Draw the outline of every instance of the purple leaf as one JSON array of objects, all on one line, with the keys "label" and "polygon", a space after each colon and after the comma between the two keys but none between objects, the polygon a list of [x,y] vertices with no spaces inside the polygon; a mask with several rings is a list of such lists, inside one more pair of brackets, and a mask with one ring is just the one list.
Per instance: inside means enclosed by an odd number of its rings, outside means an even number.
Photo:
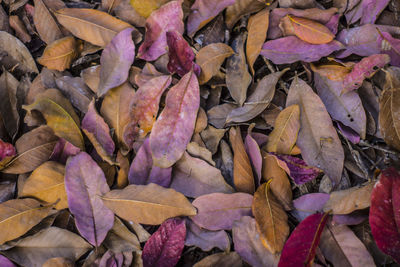
[{"label": "purple leaf", "polygon": [[321,58],[329,55],[333,52],[345,48],[339,41],[334,40],[329,43],[320,45],[310,44],[301,40],[295,36],[287,36],[279,39],[268,41],[264,44],[262,49],[261,54],[271,61],[276,64],[282,64],[293,63],[299,61],[312,62],[317,61]]},{"label": "purple leaf", "polygon": [[60,162],[60,163],[65,164],[69,156],[74,156],[80,152],[81,150],[62,138],[60,138],[56,144],[51,155],[49,160]]},{"label": "purple leaf", "polygon": [[279,155],[274,153],[270,153],[278,158],[278,163],[280,167],[286,171],[289,176],[293,179],[296,184],[300,185],[308,182],[316,178],[321,172],[321,170],[315,167],[308,166],[305,161],[299,158],[288,155]]},{"label": "purple leaf", "polygon": [[199,76],[201,70],[199,66],[193,62],[195,55],[192,49],[186,41],[179,32],[176,31],[166,32],[167,40],[169,61],[167,66],[169,73],[176,73],[181,77],[193,69],[197,76]]},{"label": "purple leaf", "polygon": [[337,225],[356,225],[360,224],[366,220],[368,219],[368,212],[365,212],[365,210],[357,210],[349,214],[341,215],[334,215],[332,218],[332,222]]},{"label": "purple leaf", "polygon": [[348,140],[354,144],[358,144],[360,141],[360,136],[353,130],[349,127],[344,125],[340,122],[337,122],[338,127],[342,133]]},{"label": "purple leaf", "polygon": [[129,74],[130,66],[133,64],[135,56],[135,45],[132,39],[132,34],[133,28],[127,28],[118,33],[104,49],[101,55],[100,62],[101,66],[100,73],[100,80],[99,85],[97,91],[97,95],[100,97],[106,94],[108,90],[116,87],[124,83],[127,79]]},{"label": "purple leaf", "polygon": [[369,24],[375,23],[375,22],[380,14],[386,7],[389,4],[390,0],[363,0],[361,3],[362,17],[361,15],[360,25]]},{"label": "purple leaf", "polygon": [[171,181],[171,176],[172,168],[161,168],[154,166],[150,149],[149,138],[147,138],[141,146],[132,162],[129,171],[128,178],[130,184],[145,185],[150,183],[154,183],[164,187],[168,187]]},{"label": "purple leaf", "polygon": [[322,211],[325,204],[329,199],[331,195],[324,193],[311,193],[302,196],[294,200],[293,201],[293,205],[295,209],[292,213],[296,218],[300,221],[304,220],[306,217],[316,212],[321,211]]},{"label": "purple leaf", "polygon": [[196,75],[191,71],[181,78],[177,84],[169,90],[165,101],[166,105],[155,123],[150,136],[150,146],[152,153],[154,165],[165,168],[170,167],[181,158],[193,134],[195,123],[200,102],[199,84]]},{"label": "purple leaf", "polygon": [[176,265],[179,260],[184,247],[186,234],[186,230],[185,221],[179,218],[171,218],[162,223],[158,230],[149,238],[145,245],[143,249],[142,258],[144,267],[172,267]]},{"label": "purple leaf", "polygon": [[145,39],[139,49],[138,57],[147,61],[151,61],[155,60],[159,57],[167,52],[167,43],[166,32],[171,31],[176,31],[183,35],[184,30],[183,17],[183,13],[181,5],[181,0],[172,1],[165,4],[155,11],[153,11],[146,21],[146,32]]},{"label": "purple leaf", "polygon": [[191,12],[189,15],[187,23],[187,34],[192,37],[197,31],[204,26],[222,11],[227,7],[234,4],[236,0],[221,0],[217,1],[213,0],[196,0],[194,4],[191,7]]},{"label": "purple leaf", "polygon": [[16,151],[13,145],[5,142],[0,139],[0,161],[8,157],[12,157],[16,155]]},{"label": "purple leaf", "polygon": [[65,180],[65,186],[68,199],[68,203],[70,211],[74,216],[76,226],[81,235],[87,239],[93,245],[100,246],[109,231],[113,226],[114,220],[114,213],[104,205],[100,197],[104,194],[110,191],[106,181],[104,173],[92,158],[86,152],[82,152],[77,155],[69,158],[66,165]]},{"label": "purple leaf", "polygon": [[2,255],[0,255],[0,266],[3,267],[17,267],[14,263],[9,260],[9,259]]},{"label": "purple leaf", "polygon": [[261,147],[267,143],[268,141],[268,135],[256,132],[252,132],[251,134],[252,138],[256,141],[259,147]]},{"label": "purple leaf", "polygon": [[230,248],[230,239],[228,235],[224,230],[216,231],[211,231],[201,228],[194,223],[189,219],[186,221],[187,233],[185,244],[187,246],[194,246],[198,247],[204,251],[209,251],[215,247],[223,251],[229,252]]},{"label": "purple leaf", "polygon": [[255,140],[252,136],[250,131],[247,135],[245,139],[245,146],[246,152],[248,155],[254,171],[256,175],[256,179],[257,183],[256,186],[260,185],[261,178],[262,164],[262,158],[259,146]]},{"label": "purple leaf", "polygon": [[101,258],[99,263],[98,267],[122,267],[123,265],[124,258],[122,253],[115,253],[109,249]]},{"label": "purple leaf", "polygon": [[230,230],[235,220],[239,219],[243,216],[249,216],[252,214],[251,209],[253,199],[252,195],[245,193],[235,193],[231,194],[217,193],[211,193],[213,194],[204,195],[197,198],[192,203],[198,210],[198,214],[191,218],[196,224],[203,228],[210,230]]},{"label": "purple leaf", "polygon": [[338,27],[339,21],[341,17],[341,14],[337,14],[331,17],[331,18],[325,25],[332,33],[336,35],[338,31]]},{"label": "purple leaf", "polygon": [[83,131],[87,136],[102,159],[110,164],[115,163],[112,159],[115,148],[115,145],[111,136],[109,127],[104,120],[97,112],[94,105],[94,99],[89,105],[88,111],[82,121],[81,127]]},{"label": "purple leaf", "polygon": [[359,88],[363,84],[364,79],[369,78],[376,73],[378,69],[383,67],[390,62],[390,57],[385,54],[376,54],[364,58],[359,62],[355,64],[351,72],[344,77],[343,82],[343,89],[342,94]]}]

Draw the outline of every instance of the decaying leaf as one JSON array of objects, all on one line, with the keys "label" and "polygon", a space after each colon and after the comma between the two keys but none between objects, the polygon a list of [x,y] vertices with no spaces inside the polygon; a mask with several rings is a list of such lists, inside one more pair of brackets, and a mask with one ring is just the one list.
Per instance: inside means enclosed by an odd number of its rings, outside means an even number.
[{"label": "decaying leaf", "polygon": [[10,136],[14,139],[18,132],[19,128],[20,117],[18,111],[19,107],[18,106],[17,92],[19,83],[17,79],[13,75],[7,71],[4,71],[0,77],[0,113],[2,117],[2,120],[7,131]]},{"label": "decaying leaf", "polygon": [[240,18],[246,15],[257,12],[263,8],[270,5],[272,1],[270,0],[238,0],[232,5],[228,6],[227,10],[226,11],[226,17],[225,21],[229,29],[232,29],[233,27]]},{"label": "decaying leaf", "polygon": [[171,0],[151,0],[147,1],[135,0],[130,0],[130,3],[136,11],[140,15],[146,18],[150,16],[152,12],[156,10],[162,6],[164,4],[170,1]]},{"label": "decaying leaf", "polygon": [[65,8],[65,3],[60,0],[51,0],[53,1],[45,0],[34,0],[35,10],[33,18],[36,30],[37,30],[40,37],[43,41],[49,45],[55,41],[64,37],[64,33],[60,25],[59,25],[51,12],[60,9]]},{"label": "decaying leaf", "polygon": [[211,255],[204,258],[200,261],[193,265],[193,267],[212,267],[223,266],[240,267],[243,265],[242,261],[238,253],[234,252],[227,253],[223,252],[221,253],[216,253]]}]

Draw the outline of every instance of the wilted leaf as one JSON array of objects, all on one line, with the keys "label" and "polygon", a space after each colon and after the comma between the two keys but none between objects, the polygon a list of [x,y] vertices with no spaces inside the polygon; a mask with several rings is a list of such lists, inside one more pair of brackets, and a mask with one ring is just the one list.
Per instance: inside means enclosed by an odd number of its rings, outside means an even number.
[{"label": "wilted leaf", "polygon": [[77,155],[69,158],[66,165],[65,176],[65,188],[67,193],[69,209],[75,218],[75,225],[82,236],[86,238],[89,242],[97,247],[101,245],[108,232],[112,228],[114,221],[114,214],[103,203],[100,197],[110,191],[103,172],[87,153],[82,152]]},{"label": "wilted leaf", "polygon": [[325,193],[309,193],[311,194],[306,194],[294,200],[293,201],[293,205],[295,209],[291,213],[300,221],[304,220],[305,218],[314,213],[322,211],[325,203],[329,200],[330,195]]},{"label": "wilted leaf", "polygon": [[252,207],[252,211],[257,223],[257,228],[261,235],[261,240],[263,244],[271,253],[275,254],[281,252],[282,249],[289,234],[288,218],[284,210],[270,189],[270,184],[272,180],[259,186],[254,196]]},{"label": "wilted leaf", "polygon": [[98,86],[97,93],[98,97],[104,96],[110,89],[114,88],[123,84],[128,78],[130,67],[133,64],[135,56],[135,45],[132,40],[132,36],[133,28],[128,28],[123,30],[113,37],[110,43],[107,44],[101,55],[100,62],[101,66],[100,71],[100,81]]},{"label": "wilted leaf", "polygon": [[1,172],[7,173],[11,173],[20,174],[29,172],[34,170],[40,165],[45,162],[49,159],[56,144],[58,139],[54,134],[50,127],[46,126],[41,126],[31,131],[26,133],[19,138],[16,142],[15,147],[17,151],[17,156],[10,161]]},{"label": "wilted leaf", "polygon": [[166,98],[166,105],[155,123],[150,136],[150,145],[153,157],[154,165],[165,168],[172,166],[181,157],[185,150],[188,143],[189,143],[194,130],[195,122],[200,102],[199,87],[197,78],[193,71],[188,73],[173,87],[169,91]]},{"label": "wilted leaf", "polygon": [[255,267],[272,267],[277,266],[278,261],[279,257],[274,255],[267,250],[265,246],[261,243],[262,238],[258,232],[255,219],[249,216],[243,216],[233,224],[232,232],[235,251],[241,256],[243,260]]},{"label": "wilted leaf", "polygon": [[20,117],[18,111],[19,107],[18,105],[17,92],[19,83],[17,79],[10,73],[5,70],[0,77],[0,113],[2,117],[2,121],[9,135],[14,139],[18,133],[19,127]]},{"label": "wilted leaf", "polygon": [[242,139],[241,132],[239,127],[235,128],[231,128],[229,132],[229,137],[232,148],[234,152],[234,167],[233,171],[234,179],[234,184],[237,191],[244,192],[251,194],[255,193],[255,181],[253,176],[253,172],[248,155],[247,155],[244,144]]},{"label": "wilted leaf", "polygon": [[104,245],[115,253],[130,252],[136,251],[137,252],[141,250],[140,243],[137,236],[128,229],[121,220],[115,217],[113,228],[109,232],[105,240],[104,241]]},{"label": "wilted leaf", "polygon": [[105,123],[103,118],[98,114],[96,109],[94,105],[95,104],[94,100],[90,103],[88,111],[82,121],[82,129],[93,145],[97,152],[103,160],[110,164],[114,164],[113,154],[115,149],[115,145],[110,135],[110,130],[107,124]]},{"label": "wilted leaf", "polygon": [[343,166],[344,155],[341,143],[334,128],[330,117],[326,110],[324,105],[321,100],[303,80],[296,78],[291,85],[286,103],[286,107],[297,103],[300,108],[300,119],[301,127],[299,132],[297,144],[301,150],[303,158],[308,165],[317,167],[323,170],[331,180],[334,185],[340,183]]},{"label": "wilted leaf", "polygon": [[391,1],[387,0],[365,0],[367,1],[363,1],[360,3],[360,7],[362,11],[362,13],[360,21],[360,25],[362,25],[370,23],[375,23],[375,22],[381,13],[386,7],[389,3]]},{"label": "wilted leaf", "polygon": [[81,78],[83,79],[85,83],[93,92],[97,93],[98,86],[100,81],[100,65],[94,65],[96,66],[89,67],[87,68],[82,70],[80,74]]},{"label": "wilted leaf", "polygon": [[172,80],[171,76],[162,75],[164,76],[155,77],[139,87],[132,99],[130,104],[128,115],[129,113],[128,121],[125,128],[124,127],[123,136],[124,140],[130,149],[132,147],[134,142],[145,137],[151,131],[156,120],[156,118],[159,108],[159,104],[161,97],[166,89],[168,88]]},{"label": "wilted leaf", "polygon": [[200,49],[196,56],[196,63],[201,67],[201,73],[199,79],[199,84],[203,84],[210,80],[213,76],[217,75],[220,71],[219,72],[220,67],[226,58],[227,58],[234,54],[232,48],[225,44],[221,43],[214,43]]},{"label": "wilted leaf", "polygon": [[23,107],[29,114],[34,110],[40,111],[46,120],[48,126],[53,129],[54,133],[58,136],[66,140],[77,147],[83,150],[84,148],[84,143],[82,134],[80,130],[80,126],[79,119],[69,101],[63,97],[59,90],[53,89],[48,89],[43,93],[38,95],[34,103],[28,106],[24,105]]},{"label": "wilted leaf", "polygon": [[274,129],[269,136],[267,145],[266,147],[268,152],[274,152],[280,154],[290,154],[297,140],[298,133],[300,128],[300,109],[298,105],[291,105],[281,111],[277,118],[275,122]]},{"label": "wilted leaf", "polygon": [[105,205],[113,211],[118,216],[124,219],[133,221],[138,223],[156,225],[160,224],[164,221],[169,218],[180,216],[188,216],[196,214],[196,210],[188,200],[181,194],[172,189],[167,189],[155,184],[150,184],[148,185],[129,185],[122,190],[113,190],[106,194],[102,199]]},{"label": "wilted leaf", "polygon": [[42,201],[50,203],[54,203],[58,201],[55,206],[55,208],[60,210],[68,207],[67,198],[65,187],[64,179],[65,167],[61,164],[57,163],[53,161],[48,161],[36,168],[25,182],[24,182],[20,197],[33,197]]},{"label": "wilted leaf", "polygon": [[49,0],[34,0],[35,11],[33,18],[36,29],[40,37],[45,43],[50,44],[57,40],[63,38],[64,34],[60,26],[56,21],[51,12],[51,11],[55,11],[59,9],[65,8],[65,2],[58,0],[47,1]]},{"label": "wilted leaf", "polygon": [[227,129],[217,129],[210,125],[207,128],[200,133],[201,138],[204,142],[208,150],[210,150],[213,155],[217,152],[219,144],[221,140],[224,136]]},{"label": "wilted leaf", "polygon": [[257,12],[263,8],[270,5],[273,1],[269,0],[237,0],[234,4],[229,6],[226,11],[226,17],[225,21],[229,29],[232,29],[233,27],[240,18],[246,15]]},{"label": "wilted leaf", "polygon": [[4,142],[4,141],[0,139],[0,166],[1,168],[5,166],[16,154],[16,150],[14,146],[12,144]]},{"label": "wilted leaf", "polygon": [[42,266],[43,267],[74,267],[74,262],[65,258],[61,257],[54,257],[56,258],[51,258],[45,262]]},{"label": "wilted leaf", "polygon": [[4,267],[15,267],[17,266],[8,259],[5,256],[1,255],[0,256],[0,265]]},{"label": "wilted leaf", "polygon": [[183,34],[184,30],[183,17],[183,13],[180,0],[176,1],[172,1],[165,4],[157,10],[151,13],[151,15],[147,18],[146,23],[146,31],[145,40],[139,48],[138,57],[147,61],[151,61],[155,60],[167,52],[167,43],[166,32],[171,31],[176,31]]},{"label": "wilted leaf", "polygon": [[173,168],[172,181],[170,187],[182,193],[186,196],[195,198],[204,195],[218,192],[221,193],[233,193],[234,189],[229,185],[227,184],[222,175],[220,170],[212,166],[200,159],[192,157],[187,153],[185,152],[181,158]]},{"label": "wilted leaf", "polygon": [[130,3],[136,11],[140,15],[146,18],[150,16],[152,12],[156,10],[162,6],[164,4],[170,1],[171,0],[150,0],[146,1],[136,0],[130,0]]},{"label": "wilted leaf", "polygon": [[200,261],[193,265],[193,267],[214,267],[223,266],[238,267],[242,267],[243,264],[241,259],[238,253],[234,252],[227,253],[223,252],[219,253],[216,253],[208,256],[204,258]]},{"label": "wilted leaf", "polygon": [[328,218],[328,213],[317,213],[309,216],[298,225],[291,234],[284,247],[282,252],[278,266],[280,267],[291,266],[304,266],[311,267],[315,256],[316,250],[320,240],[321,234],[324,228]]},{"label": "wilted leaf", "polygon": [[202,47],[215,43],[220,43],[224,42],[225,38],[224,34],[226,29],[224,21],[224,17],[222,13],[220,13],[217,17],[210,22],[198,32],[194,39],[197,43],[201,44]]},{"label": "wilted leaf", "polygon": [[238,105],[242,106],[246,99],[248,86],[249,86],[252,80],[250,73],[248,71],[248,67],[246,61],[246,57],[245,53],[244,46],[246,40],[247,34],[243,33],[236,37],[233,41],[231,45],[235,53],[227,59],[226,68],[226,84],[229,90],[231,96],[235,101]]},{"label": "wilted leaf", "polygon": [[37,224],[44,218],[48,215],[54,204],[43,206],[41,206],[39,201],[32,199],[13,199],[2,203],[0,203],[0,226],[2,230],[0,234],[0,244],[3,244],[7,241],[12,240],[23,235],[30,229]]},{"label": "wilted leaf", "polygon": [[65,164],[69,156],[73,156],[79,153],[81,150],[70,143],[61,138],[60,138],[56,144],[50,157],[51,162],[52,161],[56,161]]},{"label": "wilted leaf", "polygon": [[24,43],[29,43],[31,40],[32,39],[30,35],[29,35],[25,26],[21,19],[18,16],[14,15],[9,17],[9,23],[11,28],[15,31],[15,35]]},{"label": "wilted leaf", "polygon": [[251,130],[254,125],[250,125],[248,129],[248,132],[245,139],[245,144],[244,142],[246,152],[250,160],[251,164],[253,168],[253,171],[256,177],[256,186],[260,186],[262,167],[262,157],[261,153],[260,148],[256,141],[252,136]]},{"label": "wilted leaf", "polygon": [[231,194],[217,193],[211,193],[213,194],[203,195],[195,199],[192,204],[197,208],[198,214],[190,218],[199,226],[209,230],[230,230],[235,220],[239,220],[243,216],[247,216],[251,215],[251,206],[253,199],[252,195],[245,193],[235,193]]},{"label": "wilted leaf", "polygon": [[[98,46],[105,47],[112,39],[116,35],[121,31],[127,28],[132,28],[131,25],[116,18],[104,12],[95,9],[75,8],[65,8],[55,11],[54,13],[59,23],[63,25],[67,29],[75,36],[86,41]],[[141,39],[141,34],[136,30],[134,30],[134,38],[135,42],[139,42]]]},{"label": "wilted leaf", "polygon": [[248,35],[246,45],[246,49],[247,61],[251,72],[254,76],[254,70],[253,66],[255,62],[261,51],[261,49],[266,38],[269,24],[269,9],[265,9],[250,17],[248,23],[247,27],[248,31]]},{"label": "wilted leaf", "polygon": [[119,4],[114,8],[114,12],[116,15],[118,17],[124,21],[125,21],[135,26],[140,27],[144,27],[147,19],[142,16],[134,9],[132,5],[130,5],[130,0],[121,0]]},{"label": "wilted leaf", "polygon": [[369,218],[372,234],[376,243],[381,250],[392,257],[398,262],[400,262],[400,235],[399,231],[400,225],[400,215],[399,211],[400,207],[399,197],[400,183],[400,176],[397,170],[390,168],[383,171],[378,182],[373,189],[371,197],[371,204]]},{"label": "wilted leaf", "polygon": [[56,40],[48,45],[44,51],[42,56],[37,59],[38,63],[48,68],[48,69],[52,69],[60,71],[64,71],[66,69],[70,68],[72,61],[78,56],[77,49],[77,44],[74,37],[69,36],[61,39]]}]

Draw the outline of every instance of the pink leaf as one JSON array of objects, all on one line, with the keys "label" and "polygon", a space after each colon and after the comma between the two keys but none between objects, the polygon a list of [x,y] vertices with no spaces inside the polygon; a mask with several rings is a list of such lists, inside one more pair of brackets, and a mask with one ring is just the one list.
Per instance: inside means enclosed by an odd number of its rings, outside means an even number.
[{"label": "pink leaf", "polygon": [[63,164],[65,164],[69,156],[74,156],[80,152],[81,150],[62,138],[60,138],[56,144],[50,157],[50,160],[57,161]]},{"label": "pink leaf", "polygon": [[361,15],[360,25],[368,24],[371,23],[375,23],[378,17],[381,13],[386,7],[389,4],[390,0],[363,0],[361,3],[362,17]]},{"label": "pink leaf", "polygon": [[398,171],[393,168],[390,168],[383,171],[379,180],[374,187],[371,198],[369,221],[371,228],[371,232],[379,248],[385,253],[391,256],[400,264],[400,183],[400,175]]},{"label": "pink leaf", "polygon": [[300,223],[294,230],[286,242],[281,255],[278,267],[290,267],[301,266],[308,267],[312,266],[313,261],[316,253],[316,249],[318,245],[320,240],[321,234],[324,228],[328,218],[328,213],[317,213],[309,216]]},{"label": "pink leaf", "polygon": [[245,146],[246,152],[248,155],[256,176],[257,185],[260,185],[262,166],[262,158],[259,146],[253,137],[251,132],[249,132],[246,137],[245,140]]},{"label": "pink leaf", "polygon": [[293,201],[293,205],[295,209],[292,213],[300,222],[310,215],[316,212],[323,211],[324,204],[329,200],[330,196],[331,195],[324,193],[309,193],[311,194],[306,194],[301,196]]},{"label": "pink leaf", "polygon": [[1,255],[0,256],[0,266],[5,267],[16,267],[16,265],[7,258],[5,256]]},{"label": "pink leaf", "polygon": [[184,246],[186,234],[186,230],[185,221],[179,218],[171,218],[162,223],[158,230],[149,238],[145,245],[143,249],[142,258],[144,267],[172,267],[176,265],[181,255]]},{"label": "pink leaf", "polygon": [[5,142],[0,139],[0,161],[7,157],[12,157],[16,155],[16,151],[13,145]]}]

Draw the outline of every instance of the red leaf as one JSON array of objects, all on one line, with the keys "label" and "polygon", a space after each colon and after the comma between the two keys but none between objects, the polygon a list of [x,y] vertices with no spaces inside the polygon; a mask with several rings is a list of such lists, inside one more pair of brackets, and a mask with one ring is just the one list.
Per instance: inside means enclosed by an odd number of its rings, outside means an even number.
[{"label": "red leaf", "polygon": [[186,235],[186,231],[185,220],[178,218],[172,218],[165,221],[159,228],[148,240],[145,245],[143,249],[142,258],[144,267],[172,267],[176,265],[181,255],[184,246]]},{"label": "red leaf", "polygon": [[385,253],[391,256],[400,264],[400,183],[400,175],[398,171],[393,168],[390,168],[383,171],[380,179],[376,184],[372,192],[369,220],[371,228],[371,232],[379,248]]},{"label": "red leaf", "polygon": [[320,240],[321,234],[324,228],[328,218],[328,213],[317,213],[309,216],[300,223],[294,230],[286,242],[281,255],[278,267],[305,267],[311,266],[316,252],[316,248],[318,245]]},{"label": "red leaf", "polygon": [[4,142],[0,139],[0,161],[7,157],[11,157],[15,155],[16,153],[16,151],[12,144]]}]

